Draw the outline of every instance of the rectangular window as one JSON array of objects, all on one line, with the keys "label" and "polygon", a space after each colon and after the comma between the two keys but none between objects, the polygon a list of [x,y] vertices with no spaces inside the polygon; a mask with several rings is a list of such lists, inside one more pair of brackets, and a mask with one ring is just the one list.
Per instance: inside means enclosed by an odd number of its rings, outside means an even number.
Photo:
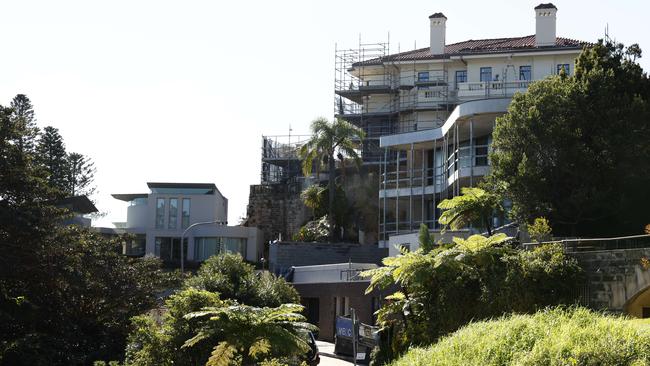
[{"label": "rectangular window", "polygon": [[457,89],[460,83],[464,83],[467,82],[467,70],[459,70],[455,72],[455,83]]},{"label": "rectangular window", "polygon": [[181,221],[182,219],[182,227],[183,229],[187,228],[190,224],[190,203],[191,203],[189,198],[183,198],[182,203],[182,216]]},{"label": "rectangular window", "polygon": [[178,199],[176,198],[170,198],[169,201],[169,215],[168,228],[171,229],[176,229],[177,225],[178,213]]},{"label": "rectangular window", "polygon": [[556,73],[559,75],[564,68],[565,75],[570,75],[570,65],[568,64],[557,64],[557,68]]},{"label": "rectangular window", "polygon": [[532,69],[530,65],[519,66],[519,80],[525,80],[527,81],[532,80]]},{"label": "rectangular window", "polygon": [[229,253],[236,253],[240,254],[244,258],[246,258],[246,250],[247,238],[229,238],[225,237],[221,239],[221,244],[222,252]]},{"label": "rectangular window", "polygon": [[163,198],[158,198],[156,201],[156,216],[155,227],[159,229],[160,229],[164,228],[165,212],[165,199]]},{"label": "rectangular window", "polygon": [[135,238],[131,240],[124,243],[124,254],[128,256],[142,256],[145,254],[146,246],[146,235],[137,234]]},{"label": "rectangular window", "polygon": [[418,72],[418,82],[425,82],[429,81],[429,73],[428,71],[426,72]]},{"label": "rectangular window", "polygon": [[[180,238],[174,237],[156,237],[155,242],[155,252],[156,256],[160,257],[164,261],[180,261]],[[184,238],[183,253],[185,260],[187,260],[187,238]]]},{"label": "rectangular window", "polygon": [[194,253],[195,251],[194,259],[197,261],[205,261],[211,256],[218,254],[221,252],[220,238],[216,237],[196,237],[195,240],[195,246]]},{"label": "rectangular window", "polygon": [[480,81],[483,82],[488,82],[492,81],[492,68],[490,67],[481,67],[480,70]]}]

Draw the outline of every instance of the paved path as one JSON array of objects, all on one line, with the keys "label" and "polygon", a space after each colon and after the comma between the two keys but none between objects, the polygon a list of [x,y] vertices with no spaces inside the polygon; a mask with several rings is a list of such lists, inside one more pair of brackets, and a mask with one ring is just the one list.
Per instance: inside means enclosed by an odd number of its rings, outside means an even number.
[{"label": "paved path", "polygon": [[334,344],[332,343],[321,341],[316,341],[317,345],[319,349],[320,359],[320,365],[325,366],[342,366],[353,365],[353,363],[342,359],[337,358],[334,352]]}]

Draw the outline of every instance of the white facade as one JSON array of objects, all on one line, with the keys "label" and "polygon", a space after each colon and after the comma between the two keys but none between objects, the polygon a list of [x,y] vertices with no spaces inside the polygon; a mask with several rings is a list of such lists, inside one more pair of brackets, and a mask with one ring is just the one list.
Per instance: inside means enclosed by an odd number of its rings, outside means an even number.
[{"label": "white facade", "polygon": [[367,282],[369,279],[360,277],[359,274],[364,271],[377,268],[377,264],[365,263],[341,263],[337,264],[316,265],[304,266],[299,266],[293,267],[293,284],[338,283],[363,281]]},{"label": "white facade", "polygon": [[[154,255],[171,262],[179,261],[181,235],[186,243],[185,260],[199,262],[221,252],[238,252],[248,261],[257,262],[263,255],[263,239],[261,231],[256,228],[227,225],[228,202],[214,184],[188,183],[148,183],[150,193],[126,194],[113,194],[114,198],[129,202],[127,210],[127,221],[120,225],[126,232],[136,234],[137,240],[126,248],[127,255]],[[204,223],[192,227],[195,223]]]},{"label": "white facade", "polygon": [[437,227],[438,211],[436,207],[440,200],[460,194],[460,187],[476,185],[489,170],[489,153],[495,119],[506,112],[512,96],[519,92],[525,92],[531,83],[557,74],[562,70],[569,74],[574,72],[575,59],[587,43],[556,36],[556,7],[551,4],[541,4],[534,9],[536,34],[530,36],[494,39],[472,40],[441,46],[444,41],[447,22],[454,23],[439,12],[430,17],[430,47],[352,63],[348,69],[350,82],[335,84],[347,88],[337,91],[339,116],[365,129],[368,137],[378,139],[376,155],[381,179],[379,197],[380,205],[380,246],[388,246],[392,236],[416,232],[422,222],[431,228]]}]

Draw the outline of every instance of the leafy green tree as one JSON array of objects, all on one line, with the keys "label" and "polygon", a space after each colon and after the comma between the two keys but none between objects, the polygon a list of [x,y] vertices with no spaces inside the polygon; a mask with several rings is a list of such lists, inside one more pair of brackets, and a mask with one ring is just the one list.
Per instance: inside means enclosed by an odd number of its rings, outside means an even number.
[{"label": "leafy green tree", "polygon": [[539,217],[534,220],[533,224],[527,225],[528,233],[532,241],[541,242],[546,241],[551,239],[552,234],[552,230],[547,219],[542,217]]},{"label": "leafy green tree", "polygon": [[519,222],[529,222],[536,217],[547,216],[557,235],[616,235],[640,232],[645,224],[647,208],[650,204],[650,158],[650,80],[635,59],[642,56],[637,44],[627,48],[609,41],[600,41],[595,45],[585,49],[576,60],[575,74],[555,76],[533,83],[525,94],[516,94],[506,114],[497,120],[493,136],[491,185],[497,188],[501,198],[512,200],[512,214]]},{"label": "leafy green tree", "polygon": [[81,154],[72,152],[68,154],[67,159],[68,172],[66,181],[67,185],[67,191],[71,196],[82,195],[90,196],[95,193],[96,188],[94,185],[94,175],[96,171],[94,164],[90,158]]},{"label": "leafy green tree", "polygon": [[323,118],[315,119],[311,124],[312,138],[300,148],[299,154],[302,160],[303,173],[307,175],[311,174],[314,162],[319,166],[324,162],[328,164],[328,211],[331,222],[331,231],[330,236],[333,241],[336,230],[335,229],[335,213],[336,171],[335,158],[339,153],[343,158],[347,157],[352,159],[360,166],[360,158],[357,152],[360,148],[360,142],[365,136],[364,131],[344,120],[338,119],[331,123]]},{"label": "leafy green tree", "polygon": [[256,274],[253,266],[244,262],[240,254],[221,254],[211,257],[202,264],[196,275],[186,280],[185,286],[219,293],[221,298],[236,300],[241,303],[254,306],[269,306],[274,307],[284,303],[295,303],[299,301],[298,293],[292,286],[283,279],[268,273]]},{"label": "leafy green tree", "polygon": [[371,279],[367,291],[397,289],[378,312],[378,322],[385,332],[379,351],[373,354],[386,360],[393,359],[412,345],[430,345],[441,337],[472,321],[494,317],[510,312],[530,313],[550,305],[570,303],[574,301],[575,289],[582,279],[582,272],[575,260],[565,255],[560,245],[546,245],[531,251],[514,250],[509,244],[509,238],[502,234],[489,237],[474,235],[466,239],[454,238],[454,244],[441,246],[427,252],[421,248],[412,252],[404,252],[395,257],[388,257],[383,260],[384,266],[362,273]]},{"label": "leafy green tree", "polygon": [[38,135],[39,131],[36,125],[36,121],[33,108],[30,100],[25,94],[17,94],[13,99],[10,105],[10,121],[21,136],[17,142],[18,149],[25,153],[34,153],[36,138]]},{"label": "leafy green tree", "polygon": [[419,242],[420,246],[425,254],[430,252],[430,251],[434,249],[435,244],[429,233],[429,229],[426,224],[421,224],[420,226],[418,238],[419,238]]},{"label": "leafy green tree", "polygon": [[32,115],[24,97],[20,99],[22,112],[0,106],[0,250],[3,254],[0,258],[0,365],[64,365],[89,364],[96,360],[113,360],[122,358],[130,318],[155,306],[157,294],[174,280],[161,272],[159,259],[134,260],[121,255],[119,251],[123,238],[108,239],[82,228],[61,226],[68,213],[51,205],[51,200],[57,196],[57,189],[49,184],[49,175],[31,147],[37,145],[35,127],[25,128]]},{"label": "leafy green tree", "polygon": [[48,184],[60,192],[61,196],[68,196],[67,186],[68,170],[68,161],[64,143],[62,137],[57,129],[50,126],[46,126],[41,134],[36,149],[40,164],[42,164],[46,171],[48,176]]},{"label": "leafy green tree", "polygon": [[310,351],[306,332],[318,330],[316,327],[306,322],[306,318],[301,314],[303,306],[295,304],[283,304],[274,308],[261,308],[238,304],[224,307],[209,307],[197,312],[186,314],[185,319],[204,319],[204,325],[195,336],[187,340],[182,347],[192,347],[198,344],[202,344],[204,340],[215,337],[221,340],[214,347],[205,366],[225,366],[230,365],[234,362],[241,365],[255,365],[260,361],[268,358],[287,357],[298,357]]},{"label": "leafy green tree", "polygon": [[293,304],[286,304],[275,307],[253,307],[228,300],[221,299],[217,293],[193,288],[188,288],[169,297],[165,303],[166,312],[159,318],[150,313],[133,318],[133,331],[130,335],[125,364],[136,366],[164,366],[168,365],[195,366],[209,364],[251,364],[252,360],[259,361],[269,358],[284,358],[304,354],[306,339],[300,333],[305,330],[314,330],[313,326],[305,323],[304,317],[300,313],[303,307]]},{"label": "leafy green tree", "polygon": [[472,224],[485,228],[490,237],[492,234],[492,217],[503,210],[501,206],[499,198],[495,195],[480,188],[475,188],[465,187],[461,189],[461,195],[448,199],[443,200],[438,204],[438,208],[444,210],[439,219],[440,224],[444,225],[446,230],[447,226],[453,230],[457,230]]}]

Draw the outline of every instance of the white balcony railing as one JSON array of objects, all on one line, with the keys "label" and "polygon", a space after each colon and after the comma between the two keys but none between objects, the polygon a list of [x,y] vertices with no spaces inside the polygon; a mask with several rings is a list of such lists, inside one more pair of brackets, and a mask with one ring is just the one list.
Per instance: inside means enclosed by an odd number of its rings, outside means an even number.
[{"label": "white balcony railing", "polygon": [[525,92],[531,82],[530,80],[516,80],[514,81],[501,81],[479,82],[473,82],[459,83],[457,92],[459,99],[476,98],[505,97],[513,96],[517,92]]}]

